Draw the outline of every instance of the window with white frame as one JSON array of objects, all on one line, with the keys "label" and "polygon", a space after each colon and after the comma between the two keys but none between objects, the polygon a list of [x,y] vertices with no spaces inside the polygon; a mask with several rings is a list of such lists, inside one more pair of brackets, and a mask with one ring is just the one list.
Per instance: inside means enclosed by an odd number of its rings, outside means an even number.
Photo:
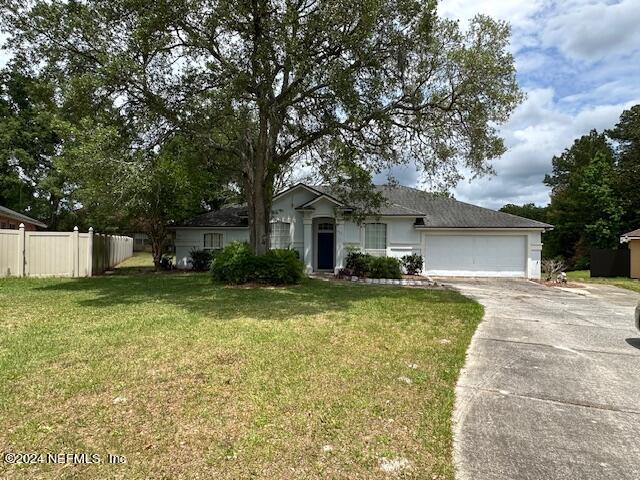
[{"label": "window with white frame", "polygon": [[204,233],[204,249],[209,249],[214,250],[223,248],[223,235],[220,233]]},{"label": "window with white frame", "polygon": [[271,228],[270,243],[272,249],[287,249],[291,246],[290,227],[290,223],[284,222],[275,222],[271,224]]},{"label": "window with white frame", "polygon": [[370,223],[365,225],[365,250],[386,250],[387,246],[387,225],[382,223]]}]

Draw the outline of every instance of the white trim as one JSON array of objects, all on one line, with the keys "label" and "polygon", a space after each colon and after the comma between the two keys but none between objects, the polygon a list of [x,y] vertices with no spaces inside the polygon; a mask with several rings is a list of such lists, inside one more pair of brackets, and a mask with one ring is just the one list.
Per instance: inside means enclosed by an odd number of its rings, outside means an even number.
[{"label": "white trim", "polygon": [[415,229],[427,234],[440,235],[482,235],[484,231],[488,235],[524,235],[528,232],[544,232],[546,229],[536,228],[471,228],[462,227],[458,228],[419,228]]},{"label": "white trim", "polygon": [[315,194],[316,195],[320,195],[323,193],[319,191],[318,191],[307,185],[302,183],[298,183],[280,192],[274,196],[273,195],[272,201],[273,201],[299,188],[304,188],[308,191]]},{"label": "white trim", "polygon": [[[313,262],[313,271],[325,272],[334,271],[337,261],[337,247],[336,243],[337,239],[336,233],[335,218],[324,215],[325,216],[318,216],[314,218],[316,221],[312,221],[312,240]],[[333,232],[324,232],[327,233],[333,233],[333,267],[329,269],[318,269],[318,236],[319,232],[318,227],[318,223],[330,223],[328,222],[320,222],[318,220],[323,218],[329,220],[334,224],[334,228]]]},{"label": "white trim", "polygon": [[335,199],[331,197],[326,194],[322,194],[298,207],[295,208],[298,209],[305,209],[307,208],[318,201],[324,199],[326,199],[337,205],[341,206],[345,206],[343,204],[339,202]]},{"label": "white trim", "polygon": [[229,230],[234,230],[232,229],[243,230],[248,229],[248,226],[208,226],[186,227],[180,226],[178,227],[169,227],[169,230],[203,230],[201,229],[210,230],[222,229]]},{"label": "white trim", "polygon": [[525,267],[525,278],[530,278],[530,262],[531,254],[530,256],[531,246],[530,239],[529,235],[525,235],[525,249],[524,253]]}]

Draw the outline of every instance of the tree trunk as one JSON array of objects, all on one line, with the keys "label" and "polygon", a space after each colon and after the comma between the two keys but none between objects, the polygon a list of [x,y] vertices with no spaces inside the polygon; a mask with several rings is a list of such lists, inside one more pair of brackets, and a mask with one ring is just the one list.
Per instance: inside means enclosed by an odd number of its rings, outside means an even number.
[{"label": "tree trunk", "polygon": [[166,231],[164,223],[162,221],[151,224],[147,232],[148,235],[151,242],[152,254],[155,272],[160,270],[160,264],[166,239]]},{"label": "tree trunk", "polygon": [[51,208],[48,220],[48,227],[52,232],[58,229],[59,218],[58,214],[58,210],[60,202],[60,198],[52,193],[50,195],[50,199],[49,203]]},{"label": "tree trunk", "polygon": [[262,255],[266,254],[270,247],[270,219],[273,190],[273,176],[266,174],[264,163],[256,158],[253,165],[252,171],[246,176],[245,185],[246,195],[248,210],[248,218],[250,238],[249,240],[251,248],[254,254],[258,255]]},{"label": "tree trunk", "polygon": [[250,240],[250,246],[255,255],[265,255],[270,247],[270,218],[274,184],[273,161],[273,131],[270,132],[269,115],[266,109],[261,109],[258,133],[254,143],[247,138],[246,149],[248,162],[245,167],[245,194],[247,199]]}]

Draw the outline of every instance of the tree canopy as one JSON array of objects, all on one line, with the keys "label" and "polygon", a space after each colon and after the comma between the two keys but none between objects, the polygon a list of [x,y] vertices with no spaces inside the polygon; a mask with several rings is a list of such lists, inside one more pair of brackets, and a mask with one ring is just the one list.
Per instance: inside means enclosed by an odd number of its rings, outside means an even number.
[{"label": "tree canopy", "polygon": [[640,177],[640,104],[622,112],[618,125],[604,132],[594,130],[574,141],[573,145],[552,159],[552,172],[545,177],[544,183],[551,188],[551,203],[546,207],[537,207],[531,204],[521,206],[506,205],[500,210],[510,213],[554,224],[554,230],[545,234],[543,254],[547,257],[563,256],[574,267],[588,267],[591,248],[617,248],[621,234],[640,227],[640,195],[638,188]]},{"label": "tree canopy", "polygon": [[640,228],[640,105],[636,105],[622,113],[618,124],[612,129],[607,131],[607,135],[613,140],[617,161],[618,182],[617,190],[624,208],[623,221],[624,228],[628,231]]},{"label": "tree canopy", "polygon": [[66,196],[65,178],[56,164],[56,159],[62,147],[62,139],[57,131],[56,120],[59,112],[55,101],[53,88],[47,81],[34,75],[20,59],[14,59],[0,74],[0,204],[43,220],[53,229],[64,225],[64,218],[70,214]]},{"label": "tree canopy", "polygon": [[[429,178],[449,186],[459,180],[461,165],[476,175],[491,172],[489,160],[505,152],[495,126],[505,121],[522,97],[516,82],[514,62],[507,48],[510,34],[508,24],[477,15],[464,32],[457,23],[437,16],[436,1],[400,0],[188,0],[156,1],[128,0],[71,2],[59,0],[3,1],[3,19],[13,47],[57,75],[61,96],[81,98],[92,109],[118,117],[131,158],[145,158],[178,134],[210,151],[209,160],[227,167],[228,180],[236,182],[248,204],[251,245],[258,254],[268,249],[270,212],[275,180],[301,158],[336,180],[348,184],[370,187],[372,174],[394,164],[415,162]],[[97,126],[106,119],[98,115]]]}]

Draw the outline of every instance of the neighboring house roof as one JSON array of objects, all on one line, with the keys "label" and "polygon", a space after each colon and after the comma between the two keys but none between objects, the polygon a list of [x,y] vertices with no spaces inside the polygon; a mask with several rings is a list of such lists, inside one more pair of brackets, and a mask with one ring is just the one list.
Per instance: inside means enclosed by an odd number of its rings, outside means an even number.
[{"label": "neighboring house roof", "polygon": [[175,224],[174,227],[248,227],[248,223],[247,210],[246,206],[231,206],[199,215],[186,221]]},{"label": "neighboring house roof", "polygon": [[29,223],[42,228],[46,228],[47,226],[46,224],[30,217],[12,210],[6,207],[0,206],[0,215],[14,219],[23,223]]},{"label": "neighboring house roof", "polygon": [[621,237],[621,241],[628,241],[631,239],[640,239],[640,228],[633,231],[629,232],[625,234]]},{"label": "neighboring house roof", "polygon": [[[375,185],[376,190],[382,193],[388,201],[376,213],[381,216],[394,216],[415,217],[420,219],[415,228],[523,228],[550,229],[552,225],[501,212],[476,206],[443,196],[404,186]],[[247,226],[246,207],[235,206],[204,214],[175,226],[180,227],[238,227]],[[302,187],[318,195],[298,208],[311,210],[315,201],[322,197],[328,197],[340,205],[342,204],[329,186],[311,186],[299,184],[278,194],[275,199],[296,188]],[[357,209],[359,205],[347,205],[343,208]],[[239,213],[245,214],[242,218]]]}]

